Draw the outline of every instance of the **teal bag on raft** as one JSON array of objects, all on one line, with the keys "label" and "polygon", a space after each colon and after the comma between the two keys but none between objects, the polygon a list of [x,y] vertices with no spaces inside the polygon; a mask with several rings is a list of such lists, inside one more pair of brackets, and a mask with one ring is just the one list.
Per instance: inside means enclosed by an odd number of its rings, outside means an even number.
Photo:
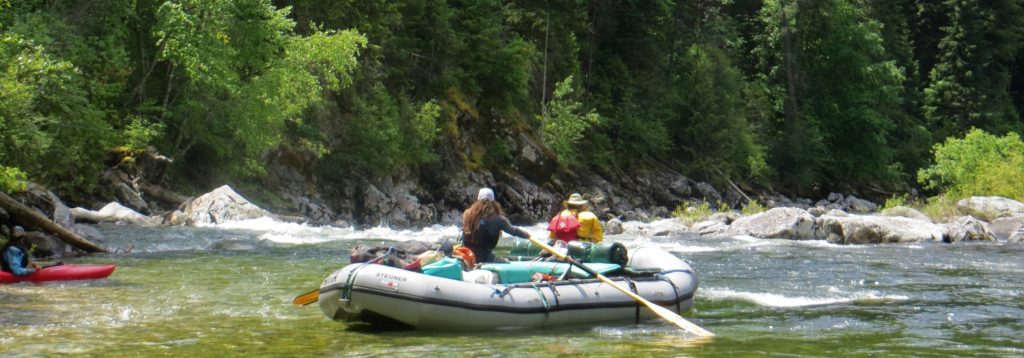
[{"label": "teal bag on raft", "polygon": [[[627,266],[628,260],[627,248],[623,244],[616,242],[604,242],[596,244],[577,240],[568,242],[568,255],[583,263],[614,263],[624,267]],[[542,249],[528,240],[515,240],[509,254],[510,260],[517,261],[528,261],[540,255]],[[549,243],[549,245],[554,245],[554,243]]]},{"label": "teal bag on raft", "polygon": [[455,258],[446,257],[422,267],[421,269],[423,274],[434,276],[447,278],[455,280],[462,280],[462,266],[461,261]]}]

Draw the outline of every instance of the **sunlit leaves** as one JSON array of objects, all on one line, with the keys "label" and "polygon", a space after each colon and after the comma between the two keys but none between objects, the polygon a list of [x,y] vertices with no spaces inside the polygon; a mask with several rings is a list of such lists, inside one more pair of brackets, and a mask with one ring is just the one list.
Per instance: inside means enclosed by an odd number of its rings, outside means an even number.
[{"label": "sunlit leaves", "polygon": [[579,163],[579,156],[585,152],[579,148],[589,129],[600,122],[601,117],[594,109],[584,110],[583,105],[574,93],[574,78],[570,76],[556,84],[553,98],[547,105],[547,116],[542,118],[542,138],[545,144],[557,153],[561,162],[571,165]]},{"label": "sunlit leaves", "polygon": [[964,138],[950,138],[933,148],[934,162],[931,166],[918,172],[918,181],[928,188],[944,190],[955,197],[978,195],[1004,196],[1024,201],[1024,143],[1018,134],[1012,132],[999,138],[980,129],[971,129]]},{"label": "sunlit leaves", "polygon": [[11,193],[25,190],[27,187],[27,175],[19,169],[14,167],[7,167],[0,164],[0,192]]},{"label": "sunlit leaves", "polygon": [[336,90],[352,82],[348,75],[356,68],[358,51],[367,44],[365,38],[353,31],[316,31],[305,38],[291,32],[295,25],[287,16],[289,9],[277,9],[267,0],[228,1],[227,0],[164,2],[157,11],[158,21],[153,31],[172,75],[178,73],[184,77],[174,81],[165,96],[177,98],[177,102],[168,103],[166,120],[178,138],[174,152],[186,152],[193,142],[212,149],[219,157],[207,159],[206,165],[222,163],[243,173],[260,173],[260,155],[281,142],[285,120],[300,121],[303,111],[322,98],[325,90]]}]

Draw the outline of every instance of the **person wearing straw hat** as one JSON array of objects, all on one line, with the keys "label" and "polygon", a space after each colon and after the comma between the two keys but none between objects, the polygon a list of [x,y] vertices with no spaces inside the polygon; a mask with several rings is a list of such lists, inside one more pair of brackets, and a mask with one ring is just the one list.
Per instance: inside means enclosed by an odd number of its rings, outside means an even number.
[{"label": "person wearing straw hat", "polygon": [[596,215],[589,211],[589,202],[578,193],[572,193],[563,204],[563,210],[549,222],[549,239],[565,241],[581,240],[593,243],[599,243],[603,241],[603,227]]},{"label": "person wearing straw hat", "polygon": [[511,224],[504,214],[500,204],[495,201],[494,192],[488,188],[481,188],[478,193],[477,199],[463,214],[463,245],[472,251],[477,263],[495,262],[499,259],[492,253],[497,244],[502,232],[521,238],[529,238],[530,234],[526,231]]}]

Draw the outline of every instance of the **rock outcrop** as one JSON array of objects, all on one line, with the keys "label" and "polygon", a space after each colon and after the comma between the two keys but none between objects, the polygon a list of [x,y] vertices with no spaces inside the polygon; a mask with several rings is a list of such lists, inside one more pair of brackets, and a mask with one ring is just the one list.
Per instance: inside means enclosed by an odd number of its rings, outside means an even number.
[{"label": "rock outcrop", "polygon": [[[1024,209],[1024,204],[1005,198],[971,198],[961,201],[962,212],[971,212],[987,218],[1000,218],[990,223],[974,216],[962,216],[945,223],[934,223],[930,218],[915,210],[903,207],[897,207],[878,214],[857,214],[835,209],[828,210],[820,206],[808,209],[794,208],[774,208],[762,213],[731,219],[728,214],[718,213],[707,219],[689,226],[691,230],[704,236],[743,235],[768,239],[823,240],[834,243],[847,244],[865,244],[931,242],[992,241],[1004,240],[1011,241],[1024,241],[1024,215],[1019,215],[1017,209]],[[829,205],[839,202],[857,203],[851,200],[836,198],[818,203]],[[856,204],[848,207],[855,211],[863,211],[856,206],[868,209],[869,205]]]}]

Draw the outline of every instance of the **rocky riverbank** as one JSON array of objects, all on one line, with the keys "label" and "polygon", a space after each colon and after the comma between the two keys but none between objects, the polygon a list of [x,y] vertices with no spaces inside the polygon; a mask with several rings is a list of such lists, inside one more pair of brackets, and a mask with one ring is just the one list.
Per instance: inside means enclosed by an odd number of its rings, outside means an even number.
[{"label": "rocky riverbank", "polygon": [[[259,207],[227,184],[199,196],[190,198],[165,189],[157,184],[170,160],[150,151],[116,153],[102,181],[108,202],[94,207],[68,208],[57,195],[36,185],[12,197],[77,235],[101,244],[103,240],[89,224],[109,222],[142,226],[203,225],[268,217],[278,221],[340,226],[384,226],[412,228],[436,224],[457,225],[462,210],[473,201],[477,187],[492,187],[511,218],[522,225],[543,222],[557,210],[565,191],[582,192],[605,223],[608,234],[622,233],[624,222],[644,222],[671,217],[671,211],[683,202],[727,203],[736,208],[745,195],[737,189],[721,194],[709,184],[697,182],[669,170],[652,170],[616,177],[614,182],[597,173],[558,173],[541,187],[522,175],[509,176],[507,171],[447,173],[450,182],[430,184],[407,178],[347,179],[344,194],[321,195],[316,189],[300,194],[294,189],[317,177],[294,166],[272,166],[266,184],[290,200],[294,210]],[[744,216],[738,211],[719,212],[691,225],[673,225],[663,230],[656,227],[645,228],[653,237],[677,230],[687,230],[709,237],[742,235],[767,239],[819,240],[842,244],[899,243],[933,241],[954,243],[961,241],[1022,241],[1024,237],[1024,204],[1006,198],[978,197],[961,200],[955,208],[960,215],[946,222],[936,222],[912,208],[898,207],[879,211],[876,203],[853,196],[833,193],[821,200],[791,199],[779,196],[756,198],[769,208],[765,212]],[[28,233],[41,256],[59,256],[73,251],[67,241],[30,225]],[[11,228],[22,224],[0,209],[0,222]],[[278,163],[289,157],[297,156],[279,154]],[[571,176],[572,190],[563,180]]]},{"label": "rocky riverbank", "polygon": [[[655,238],[677,232],[690,231],[709,238],[725,236],[746,236],[764,239],[819,240],[839,244],[869,244],[922,242],[999,241],[1019,242],[1024,240],[1024,203],[1000,197],[974,197],[957,202],[956,211],[963,214],[947,222],[936,222],[912,208],[896,207],[877,212],[877,206],[862,199],[834,194],[830,200],[822,200],[813,205],[774,207],[758,214],[744,215],[737,211],[715,213],[705,220],[686,225],[679,219],[654,221],[613,218],[604,223],[609,236],[628,230],[637,231]],[[19,198],[35,197],[35,209],[47,208],[51,217],[87,239],[102,244],[103,238],[88,224],[105,223],[150,226],[203,226],[235,221],[268,218],[283,222],[308,222],[305,218],[277,215],[250,202],[227,185],[187,201],[179,209],[157,215],[144,215],[115,201],[97,211],[79,207],[67,209],[54,194],[35,188]],[[74,250],[58,238],[39,231],[30,231],[26,234],[37,248],[37,256],[62,256]],[[11,218],[0,212],[0,221],[10,222]]]}]

